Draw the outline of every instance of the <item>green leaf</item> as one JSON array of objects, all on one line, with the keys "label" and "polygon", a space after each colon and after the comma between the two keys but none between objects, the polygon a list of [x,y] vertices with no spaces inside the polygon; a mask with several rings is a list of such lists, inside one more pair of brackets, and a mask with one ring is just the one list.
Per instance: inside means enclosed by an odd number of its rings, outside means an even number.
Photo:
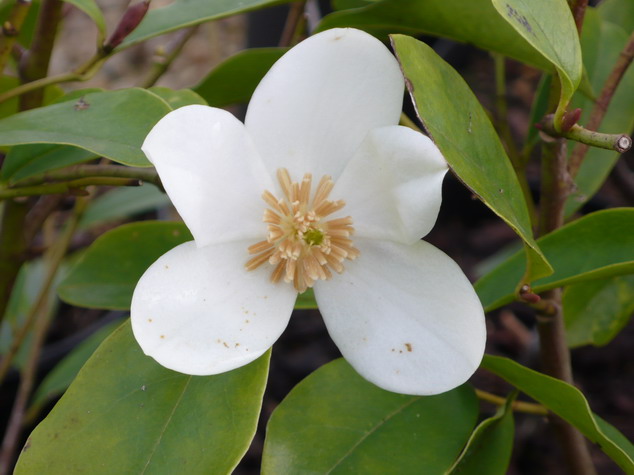
[{"label": "green leaf", "polygon": [[560,99],[555,116],[555,126],[557,127],[563,117],[569,102],[581,81],[583,68],[580,45],[576,26],[569,6],[566,0],[492,0],[493,5],[501,16],[526,40],[549,61],[553,64],[557,71],[561,85]]},{"label": "green leaf", "polygon": [[315,298],[313,289],[309,288],[304,292],[298,295],[294,308],[297,309],[314,309],[318,308]]},{"label": "green leaf", "polygon": [[189,89],[174,90],[166,87],[155,86],[148,90],[165,100],[172,109],[176,109],[188,105],[196,104],[203,105],[207,105],[207,102],[197,93]]},{"label": "green leaf", "polygon": [[165,206],[170,203],[168,196],[164,193],[158,190],[155,186],[149,185],[138,187],[126,187],[116,188],[102,195],[90,202],[79,223],[78,228],[84,230],[99,225],[109,223]]},{"label": "green leaf", "polygon": [[260,48],[245,50],[225,60],[211,71],[198,85],[194,87],[194,91],[201,95],[209,105],[216,107],[223,107],[231,104],[248,102],[258,83],[275,62],[286,52],[288,48]]},{"label": "green leaf", "polygon": [[142,89],[124,89],[122,90],[89,94],[76,102],[68,101],[20,113],[4,119],[0,120],[0,145],[13,145],[43,143],[76,146],[117,162],[133,166],[151,166],[140,148],[147,134],[158,121],[172,109],[155,94]]},{"label": "green leaf", "polygon": [[[0,103],[0,119],[7,117],[16,113],[19,111],[19,97],[15,97]],[[56,85],[45,87],[44,102],[46,105],[60,98],[64,93],[62,89]],[[9,76],[0,76],[0,93],[6,92],[20,85],[20,82],[18,78]]]},{"label": "green leaf", "polygon": [[343,10],[362,7],[374,3],[376,3],[381,0],[332,0],[332,8],[335,10]]},{"label": "green leaf", "polygon": [[125,48],[146,40],[175,30],[234,15],[273,5],[289,2],[291,0],[242,0],[238,2],[234,0],[216,0],[212,1],[206,0],[175,0],[168,5],[160,8],[150,10],[137,28],[124,40],[119,49]]},{"label": "green leaf", "polygon": [[77,306],[122,310],[129,310],[134,289],[138,281],[147,268],[162,255],[177,245],[193,239],[184,224],[180,223],[147,221],[124,225],[104,234],[93,243],[59,286],[58,293],[62,300]]},{"label": "green leaf", "polygon": [[453,0],[431,1],[393,0],[382,0],[361,8],[336,12],[325,17],[319,25],[318,31],[336,27],[355,27],[369,32],[382,39],[387,39],[387,34],[400,33],[416,36],[424,34],[448,38],[461,42],[472,44],[485,50],[493,51],[548,71],[554,70],[552,64],[497,13],[490,0]]},{"label": "green leaf", "polygon": [[38,144],[31,145],[19,145],[12,147],[6,157],[0,176],[0,181],[7,182],[13,184],[22,180],[44,172],[59,169],[64,167],[89,161],[99,157],[95,154],[85,149],[64,145]]},{"label": "green leaf", "polygon": [[[525,242],[528,260],[527,280],[531,280],[550,274],[552,270],[533,239],[530,219],[526,203],[513,168],[495,131],[486,113],[468,86],[457,72],[424,43],[403,35],[394,35],[391,40],[406,78],[406,82],[421,121],[457,176],[490,208],[513,228]],[[521,274],[512,285],[516,285],[522,278]]]},{"label": "green leaf", "polygon": [[[581,42],[585,67],[588,72],[591,85],[598,95],[605,82],[628,39],[628,33],[620,27],[601,18],[601,9],[589,8],[586,13]],[[576,189],[569,197],[566,204],[566,216],[570,216],[595,194],[603,184],[619,158],[619,154],[613,151],[592,147],[588,151],[575,179]],[[628,68],[617,88],[599,128],[600,131],[608,133],[630,133],[634,127],[634,68]],[[583,111],[580,124],[586,123],[594,106],[594,101],[579,93],[574,96],[572,107],[580,107]],[[574,146],[575,142],[569,142],[569,151]]]},{"label": "green leaf", "polygon": [[276,409],[269,420],[263,455],[263,474],[317,473],[420,474],[423,467],[426,474],[442,474],[451,466],[473,429],[477,416],[477,400],[472,389],[465,385],[438,396],[418,397],[398,394],[385,391],[364,380],[342,358],[320,368],[295,387]]},{"label": "green leaf", "polygon": [[518,392],[514,392],[507,400],[505,405],[499,408],[495,415],[481,422],[474,431],[459,458],[447,473],[449,475],[481,475],[486,468],[486,475],[506,475],[513,448],[515,426],[513,415],[512,404]]},{"label": "green leaf", "polygon": [[[555,270],[553,275],[534,281],[531,288],[537,293],[564,285],[634,272],[634,208],[617,208],[596,212],[581,218],[541,238],[537,241],[544,254]],[[486,311],[493,310],[514,300],[514,284],[523,274],[523,255],[518,252],[475,283],[475,288]]]},{"label": "green leaf", "polygon": [[566,288],[563,297],[563,307],[568,345],[572,347],[590,344],[598,346],[606,345],[618,334],[629,321],[634,311],[634,275],[626,275],[576,284]]},{"label": "green leaf", "polygon": [[574,387],[562,381],[529,369],[507,358],[485,355],[482,363],[482,367],[496,374],[525,393],[574,426],[591,441],[595,443],[627,473],[634,473],[634,461],[631,456],[634,452],[634,447],[617,429],[612,427],[608,432],[603,430],[605,422],[599,424],[582,393]]},{"label": "green leaf", "polygon": [[269,352],[252,363],[237,370],[213,376],[204,377],[184,375],[165,369],[143,354],[132,334],[130,323],[125,323],[104,342],[82,369],[66,393],[48,416],[31,434],[16,466],[15,475],[56,472],[67,474],[88,473],[92,475],[125,474],[231,473],[246,451],[255,432],[268,372]]},{"label": "green leaf", "polygon": [[104,42],[106,31],[106,23],[103,14],[101,10],[94,0],[62,0],[68,3],[72,4],[82,11],[91,18],[97,27],[99,32],[96,45],[101,46]]},{"label": "green leaf", "polygon": [[603,18],[608,21],[618,25],[626,31],[632,31],[634,28],[634,3],[630,0],[605,0],[600,3],[598,8],[601,12]]},{"label": "green leaf", "polygon": [[[44,284],[48,270],[48,263],[42,259],[34,259],[24,264],[20,269],[7,306],[4,317],[0,325],[0,355],[7,354],[17,334],[26,322]],[[65,260],[58,270],[52,284],[48,290],[46,299],[41,311],[51,319],[57,310],[59,302],[55,297],[56,288],[59,283],[67,274],[69,262]],[[28,334],[19,348],[12,365],[20,369],[28,357],[31,346],[31,333]]]},{"label": "green leaf", "polygon": [[119,318],[104,326],[88,337],[78,345],[48,373],[37,389],[32,400],[29,411],[39,410],[45,403],[62,394],[70,385],[82,367],[99,346],[115,329],[121,325],[123,319]]}]

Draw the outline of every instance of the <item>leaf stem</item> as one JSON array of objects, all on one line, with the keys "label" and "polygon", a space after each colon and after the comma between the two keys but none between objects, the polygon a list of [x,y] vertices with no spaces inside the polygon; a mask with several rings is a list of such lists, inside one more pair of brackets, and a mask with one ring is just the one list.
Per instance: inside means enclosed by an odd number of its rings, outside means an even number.
[{"label": "leaf stem", "polygon": [[[586,127],[591,130],[597,130],[599,127],[607,111],[609,105],[619,84],[632,61],[634,57],[634,31],[630,36],[624,48],[621,52],[611,72],[605,82],[598,98],[592,110],[588,121]],[[569,166],[570,172],[573,178],[576,176],[588,150],[588,146],[593,144],[581,143],[576,145],[571,154],[569,161]]]},{"label": "leaf stem", "polygon": [[126,178],[139,180],[145,182],[151,183],[162,189],[162,187],[159,176],[154,168],[148,168],[132,167],[112,165],[86,165],[84,164],[46,172],[26,179],[21,180],[13,184],[14,187],[39,185],[51,181],[65,181],[83,178],[108,177],[113,178]]},{"label": "leaf stem", "polygon": [[93,77],[105,61],[109,56],[100,50],[95,56],[75,70],[70,72],[63,73],[53,76],[43,77],[23,84],[0,95],[0,103],[4,102],[14,97],[19,96],[36,91],[49,86],[66,82],[81,81],[85,81]]},{"label": "leaf stem", "polygon": [[[564,220],[564,205],[572,187],[572,181],[567,170],[567,142],[563,137],[546,141],[542,145],[542,159],[539,234],[544,235],[562,227]],[[547,311],[543,309],[537,311],[538,330],[540,339],[540,352],[543,369],[546,373],[574,385],[570,360],[570,355],[567,345],[561,305],[561,289],[553,289],[542,294],[542,299],[552,304]],[[585,438],[578,430],[558,417],[551,415],[549,419],[559,436],[570,473],[582,475],[596,475]],[[549,110],[555,110],[559,91],[555,85],[551,89],[549,99]]]},{"label": "leaf stem", "polygon": [[26,410],[28,399],[34,386],[39,357],[51,320],[50,316],[43,310],[46,305],[51,287],[70,244],[74,232],[86,205],[87,201],[78,199],[72,214],[59,238],[48,254],[49,266],[44,282],[27,317],[27,322],[22,330],[22,339],[28,330],[27,324],[35,325],[33,339],[26,363],[21,375],[20,383],[0,452],[0,475],[7,474],[12,463],[15,450],[21,431]]},{"label": "leaf stem", "polygon": [[145,88],[149,88],[155,85],[162,75],[166,73],[169,68],[176,58],[178,58],[181,52],[187,43],[194,35],[197,31],[199,27],[195,26],[194,27],[181,31],[179,36],[176,37],[174,42],[167,48],[168,52],[162,51],[158,48],[155,54],[156,59],[148,76],[141,87]]},{"label": "leaf stem", "polygon": [[2,25],[0,37],[0,76],[4,70],[9,57],[19,35],[32,2],[31,0],[16,0],[6,20]]},{"label": "leaf stem", "polygon": [[[597,132],[583,127],[577,124],[573,124],[569,130],[558,133],[554,128],[553,115],[546,115],[539,125],[539,129],[553,137],[563,137],[580,143],[586,150],[590,146],[616,151],[620,153],[624,153],[630,149],[632,145],[632,140],[627,134],[609,134]],[[571,172],[578,171],[578,165],[574,164],[571,156],[569,168]]]},{"label": "leaf stem", "polygon": [[125,178],[93,177],[95,178],[84,178],[65,182],[45,184],[27,187],[9,188],[0,191],[0,200],[10,198],[29,196],[38,196],[48,194],[59,194],[68,193],[80,196],[85,196],[89,193],[84,189],[88,186],[141,186],[140,180]]},{"label": "leaf stem", "polygon": [[[538,404],[521,401],[514,401],[511,406],[514,411],[545,416],[549,414],[548,409],[542,405]],[[498,406],[502,406],[507,403],[507,399],[496,395],[479,389],[475,389],[476,394],[479,399],[489,402]]]}]

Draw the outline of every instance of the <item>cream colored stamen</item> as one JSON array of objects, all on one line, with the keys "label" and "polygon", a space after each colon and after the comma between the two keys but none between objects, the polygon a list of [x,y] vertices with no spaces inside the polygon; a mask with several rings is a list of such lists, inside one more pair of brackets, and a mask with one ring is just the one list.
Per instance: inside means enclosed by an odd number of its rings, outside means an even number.
[{"label": "cream colored stamen", "polygon": [[275,283],[283,279],[287,282],[291,282],[299,292],[303,292],[318,280],[329,280],[332,276],[331,269],[340,274],[344,269],[342,262],[346,259],[352,260],[359,256],[359,252],[354,246],[350,238],[354,233],[351,216],[325,220],[328,216],[342,209],[345,205],[344,201],[329,201],[328,197],[335,184],[329,176],[322,177],[317,186],[311,202],[312,174],[305,174],[300,184],[292,181],[287,169],[279,169],[276,175],[284,196],[281,200],[277,198],[270,192],[265,190],[262,197],[269,207],[265,209],[263,219],[268,226],[268,235],[266,240],[254,244],[248,248],[248,252],[255,255],[246,264],[247,270],[253,270],[268,262],[273,268],[271,279]]}]

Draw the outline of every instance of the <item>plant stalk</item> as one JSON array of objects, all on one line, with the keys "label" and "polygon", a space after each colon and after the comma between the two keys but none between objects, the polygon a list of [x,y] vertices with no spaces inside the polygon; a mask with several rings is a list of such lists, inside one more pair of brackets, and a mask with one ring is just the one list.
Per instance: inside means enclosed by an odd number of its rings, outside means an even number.
[{"label": "plant stalk", "polygon": [[[586,128],[592,130],[598,129],[608,109],[610,103],[618,86],[634,57],[634,31],[630,36],[627,43],[621,53],[611,72],[605,82],[598,98],[591,112]],[[569,170],[573,178],[576,176],[589,148],[588,143],[580,143],[575,146],[571,154],[569,161]]]}]

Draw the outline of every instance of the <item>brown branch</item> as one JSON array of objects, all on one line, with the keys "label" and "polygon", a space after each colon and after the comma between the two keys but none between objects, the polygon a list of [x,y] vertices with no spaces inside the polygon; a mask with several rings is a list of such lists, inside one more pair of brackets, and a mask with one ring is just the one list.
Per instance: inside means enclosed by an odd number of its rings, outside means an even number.
[{"label": "brown branch", "polygon": [[72,237],[86,204],[85,200],[78,200],[65,228],[48,255],[49,264],[45,280],[27,319],[35,326],[30,350],[21,377],[20,383],[7,428],[4,437],[0,454],[0,475],[8,474],[14,458],[15,449],[21,433],[28,400],[34,386],[40,352],[50,325],[50,317],[45,310],[49,292],[64,257],[70,244]]},{"label": "brown branch", "polygon": [[[621,52],[610,74],[606,80],[599,96],[591,112],[586,128],[590,130],[597,130],[602,122],[616,89],[632,61],[634,57],[634,31],[630,36],[625,47]],[[569,160],[569,169],[573,178],[576,176],[589,148],[587,144],[577,144],[573,150]]]},{"label": "brown branch", "polygon": [[32,3],[31,0],[16,0],[7,18],[2,25],[0,37],[0,76],[3,73],[8,59],[11,53],[22,28],[25,19]]},{"label": "brown branch", "polygon": [[303,26],[305,19],[304,15],[306,0],[302,1],[298,1],[290,5],[289,11],[279,44],[280,47],[286,47],[291,46],[297,42],[299,29]]}]

